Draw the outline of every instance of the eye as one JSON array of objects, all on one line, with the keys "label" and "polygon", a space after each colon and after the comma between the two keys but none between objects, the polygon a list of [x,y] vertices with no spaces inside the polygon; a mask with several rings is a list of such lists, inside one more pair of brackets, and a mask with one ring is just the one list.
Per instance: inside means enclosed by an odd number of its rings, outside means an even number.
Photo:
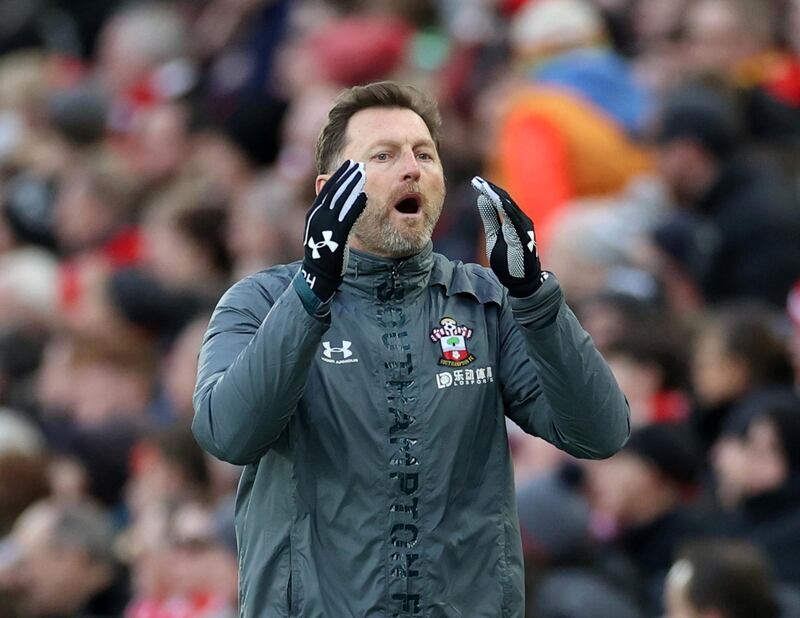
[{"label": "eye", "polygon": [[388,161],[390,156],[389,153],[385,152],[380,152],[373,156],[373,159],[380,161]]},{"label": "eye", "polygon": [[434,157],[430,154],[426,152],[421,152],[416,156],[420,159],[427,161],[432,161]]}]

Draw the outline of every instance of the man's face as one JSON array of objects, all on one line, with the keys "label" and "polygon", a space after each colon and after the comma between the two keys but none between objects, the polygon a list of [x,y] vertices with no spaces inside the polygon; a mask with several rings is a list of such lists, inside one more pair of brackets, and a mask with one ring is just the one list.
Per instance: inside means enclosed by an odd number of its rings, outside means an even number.
[{"label": "man's face", "polygon": [[51,531],[52,521],[50,513],[40,510],[28,512],[21,517],[10,539],[18,558],[5,570],[0,568],[0,591],[9,594],[25,616],[38,617],[71,614],[86,600],[86,592],[82,581],[87,575],[88,561],[86,554],[77,549],[57,546],[51,542]]},{"label": "man's face", "polygon": [[685,19],[687,67],[694,75],[703,75],[707,73],[725,75],[743,61],[767,50],[766,44],[757,33],[757,29],[747,22],[747,18],[737,10],[735,4],[729,0],[701,0],[689,3]]},{"label": "man's face", "polygon": [[[366,180],[365,191],[368,197],[367,207],[353,229],[350,243],[353,248],[386,257],[406,257],[419,252],[428,242],[441,212],[445,194],[443,169],[432,137],[422,118],[410,109],[397,107],[389,108],[375,107],[359,111],[350,118],[346,133],[345,146],[338,159],[366,162]],[[327,176],[318,176],[317,187],[318,192]]]},{"label": "man's face", "polygon": [[678,204],[687,207],[692,207],[705,193],[716,175],[714,164],[711,158],[696,141],[688,138],[677,138],[660,145],[657,151],[657,161],[659,173]]}]

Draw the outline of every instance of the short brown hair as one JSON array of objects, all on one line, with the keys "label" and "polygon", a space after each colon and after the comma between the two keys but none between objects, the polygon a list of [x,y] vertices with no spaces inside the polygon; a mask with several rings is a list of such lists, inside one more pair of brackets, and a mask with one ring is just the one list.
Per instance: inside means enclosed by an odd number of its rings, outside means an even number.
[{"label": "short brown hair", "polygon": [[745,542],[704,540],[693,542],[681,550],[679,556],[691,569],[691,574],[685,588],[686,596],[693,607],[700,611],[715,609],[729,618],[747,618],[753,616],[761,618],[772,618],[779,615],[779,605],[776,597],[775,582],[770,570],[767,558],[760,549]]},{"label": "short brown hair", "polygon": [[319,174],[331,172],[337,155],[341,152],[345,145],[345,137],[349,119],[359,111],[373,107],[398,107],[411,109],[422,118],[431,134],[437,149],[439,148],[439,133],[441,125],[441,117],[436,101],[416,88],[389,81],[384,81],[350,88],[340,93],[328,115],[328,122],[322,130],[316,145],[316,165]]}]

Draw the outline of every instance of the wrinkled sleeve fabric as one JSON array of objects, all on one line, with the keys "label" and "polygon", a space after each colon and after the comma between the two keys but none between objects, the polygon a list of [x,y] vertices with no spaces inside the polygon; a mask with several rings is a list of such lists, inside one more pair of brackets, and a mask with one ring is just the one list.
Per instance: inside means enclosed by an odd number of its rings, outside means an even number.
[{"label": "wrinkled sleeve fabric", "polygon": [[308,313],[295,286],[290,284],[275,299],[259,280],[249,277],[236,284],[224,295],[213,313],[199,354],[197,382],[193,399],[194,411],[192,430],[199,444],[215,457],[236,464],[253,463],[262,457],[281,434],[291,418],[303,394],[315,351],[330,322]]},{"label": "wrinkled sleeve fabric", "polygon": [[500,358],[500,373],[506,414],[526,432],[540,437],[578,458],[599,459],[611,456],[623,446],[630,434],[630,412],[628,404],[607,364],[564,300],[562,291],[555,276],[548,272],[545,282],[535,293],[525,298],[509,297],[502,310],[500,322],[501,351]]}]

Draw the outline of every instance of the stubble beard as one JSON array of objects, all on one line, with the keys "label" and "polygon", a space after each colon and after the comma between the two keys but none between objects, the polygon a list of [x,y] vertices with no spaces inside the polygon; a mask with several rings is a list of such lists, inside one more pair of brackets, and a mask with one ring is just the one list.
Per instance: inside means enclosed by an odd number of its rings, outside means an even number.
[{"label": "stubble beard", "polygon": [[434,201],[424,200],[421,209],[423,216],[421,225],[410,227],[401,224],[397,225],[391,220],[392,208],[385,205],[377,208],[372,208],[368,205],[354,227],[352,233],[367,252],[393,258],[409,257],[418,253],[424,248],[431,239],[433,231],[441,213],[444,196],[435,196]]}]

